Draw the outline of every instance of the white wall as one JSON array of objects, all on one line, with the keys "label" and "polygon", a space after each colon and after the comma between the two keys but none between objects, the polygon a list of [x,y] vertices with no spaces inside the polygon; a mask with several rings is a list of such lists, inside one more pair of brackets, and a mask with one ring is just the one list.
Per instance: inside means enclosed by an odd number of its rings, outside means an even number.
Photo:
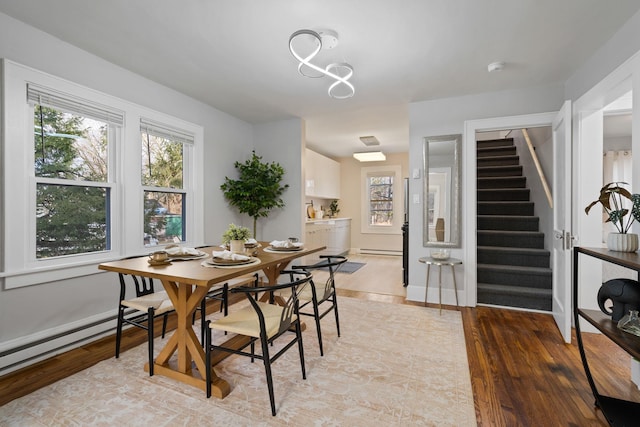
[{"label": "white wall", "polygon": [[277,162],[285,169],[283,184],[288,184],[289,188],[283,193],[282,198],[285,203],[285,208],[272,210],[268,218],[259,218],[257,225],[258,240],[270,241],[275,239],[282,240],[291,237],[304,238],[304,218],[302,211],[304,196],[304,178],[302,166],[304,156],[303,123],[300,119],[291,119],[256,125],[254,129],[254,148],[257,155],[262,156],[264,162]]},{"label": "white wall", "polygon": [[[123,69],[0,13],[0,56],[45,72],[138,104],[202,125],[204,129],[206,170],[204,180],[205,233],[204,242],[217,243],[226,225],[236,219],[236,213],[229,209],[219,188],[224,176],[234,173],[233,160],[245,157],[252,147],[253,137],[251,125],[168,88]],[[0,354],[5,350],[87,323],[93,314],[116,313],[118,294],[117,277],[107,272],[60,282],[48,283],[17,289],[0,291]],[[0,368],[46,348],[42,347],[0,358]],[[101,327],[92,330],[99,333]],[[3,252],[11,247],[2,247]]]},{"label": "white wall", "polygon": [[[408,153],[387,153],[385,161],[380,162],[362,163],[351,157],[338,158],[341,165],[341,179],[340,217],[351,218],[351,248],[357,251],[361,249],[369,249],[401,253],[402,249],[402,236],[399,230],[398,234],[384,234],[362,233],[362,204],[361,199],[362,185],[361,171],[363,167],[380,166],[401,166],[401,178],[409,177],[408,160]],[[400,206],[404,206],[404,200],[400,200]],[[402,190],[398,197],[403,198]]]},{"label": "white wall", "polygon": [[611,39],[607,42],[581,67],[566,81],[565,88],[565,99],[569,99],[575,101],[627,60],[633,55],[640,50],[640,12],[637,12],[621,27]]},{"label": "white wall", "polygon": [[[559,84],[549,86],[518,90],[489,93],[414,103],[409,105],[410,121],[410,137],[409,170],[422,169],[422,142],[424,137],[441,135],[460,134],[464,133],[464,121],[471,120],[557,111],[563,103],[563,87]],[[424,199],[422,193],[422,173],[420,179],[410,179],[410,200],[416,193],[420,200],[419,204],[410,203],[410,235],[409,284],[406,297],[411,300],[423,300],[426,274],[425,265],[418,262],[418,258],[429,255],[429,248],[423,247],[422,238],[423,234],[422,213]],[[468,205],[476,202],[475,187],[472,193],[464,185],[466,172],[463,167],[461,180],[462,186],[461,218],[469,212]],[[452,281],[449,272],[443,269],[443,302],[448,303],[455,303]],[[466,230],[462,227],[462,246],[451,251],[452,257],[463,259],[468,234],[476,230]],[[462,297],[467,284],[463,282],[462,270],[471,268],[475,270],[476,266],[463,264],[457,270],[459,296]],[[463,166],[465,156],[475,156],[475,142],[472,146],[462,148]],[[464,305],[464,297],[460,301]]]}]

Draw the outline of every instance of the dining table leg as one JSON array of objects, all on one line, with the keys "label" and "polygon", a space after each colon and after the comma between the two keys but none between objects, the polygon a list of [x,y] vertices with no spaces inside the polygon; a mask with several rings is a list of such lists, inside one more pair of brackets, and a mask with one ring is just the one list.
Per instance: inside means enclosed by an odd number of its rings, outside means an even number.
[{"label": "dining table leg", "polygon": [[[209,289],[205,287],[171,281],[163,281],[163,285],[174,306],[177,319],[177,328],[155,360],[154,373],[170,377],[187,383],[206,391],[206,382],[204,373],[207,368],[203,349],[192,327],[191,322],[193,313],[207,293]],[[210,367],[212,371],[212,395],[222,399],[230,393],[230,384],[216,375],[214,369]],[[175,353],[177,353],[177,365],[173,366],[170,360]],[[198,373],[194,372],[192,367],[195,363]],[[145,368],[148,372],[148,363]]]}]

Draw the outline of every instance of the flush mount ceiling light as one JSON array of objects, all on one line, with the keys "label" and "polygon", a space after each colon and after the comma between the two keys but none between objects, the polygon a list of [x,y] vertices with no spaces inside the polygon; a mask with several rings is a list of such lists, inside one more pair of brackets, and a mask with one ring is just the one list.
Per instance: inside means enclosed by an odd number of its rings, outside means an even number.
[{"label": "flush mount ceiling light", "polygon": [[500,61],[498,62],[494,62],[488,65],[488,72],[496,72],[504,70],[505,62]]},{"label": "flush mount ceiling light", "polygon": [[[304,76],[312,78],[317,78],[327,76],[336,80],[331,84],[328,90],[329,96],[338,99],[344,99],[352,97],[355,93],[355,87],[348,81],[353,75],[353,67],[345,62],[333,62],[323,68],[310,62],[322,49],[333,49],[338,43],[338,36],[335,31],[325,30],[315,31],[306,29],[302,29],[295,32],[290,36],[289,43],[289,49],[291,53],[299,62],[298,67],[298,71]],[[303,54],[298,52],[308,52]],[[344,90],[343,94],[340,90]]]},{"label": "flush mount ceiling light", "polygon": [[364,145],[367,146],[375,146],[380,145],[380,144],[376,137],[374,136],[363,136],[359,138]]},{"label": "flush mount ceiling light", "polygon": [[353,156],[356,159],[361,162],[382,161],[386,160],[386,158],[385,154],[380,151],[375,151],[377,152],[366,152],[354,153]]}]

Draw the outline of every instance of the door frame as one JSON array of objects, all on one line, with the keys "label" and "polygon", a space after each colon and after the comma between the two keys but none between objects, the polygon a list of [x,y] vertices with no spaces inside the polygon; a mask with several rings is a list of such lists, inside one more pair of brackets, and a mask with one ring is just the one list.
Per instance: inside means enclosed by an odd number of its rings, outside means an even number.
[{"label": "door frame", "polygon": [[464,244],[465,250],[465,265],[473,267],[464,269],[465,280],[466,306],[476,307],[477,303],[477,182],[477,174],[476,143],[475,132],[493,131],[534,127],[551,126],[557,114],[553,112],[499,117],[486,119],[468,120],[464,124],[463,147],[468,148],[463,151],[463,181],[464,181],[462,198],[466,201],[463,223],[464,236],[466,240]]}]

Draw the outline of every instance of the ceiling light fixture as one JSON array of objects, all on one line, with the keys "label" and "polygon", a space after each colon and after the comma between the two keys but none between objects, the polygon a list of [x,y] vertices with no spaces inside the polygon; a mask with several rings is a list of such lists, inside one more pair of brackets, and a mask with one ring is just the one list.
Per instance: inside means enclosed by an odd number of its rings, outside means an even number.
[{"label": "ceiling light fixture", "polygon": [[504,70],[505,62],[500,61],[498,62],[494,62],[488,65],[488,72],[495,72]]},{"label": "ceiling light fixture", "polygon": [[[289,43],[289,49],[292,55],[299,61],[298,70],[303,76],[314,78],[327,76],[336,80],[328,89],[329,96],[338,99],[345,99],[354,96],[355,92],[354,86],[348,81],[353,75],[353,67],[349,64],[345,62],[337,62],[331,63],[323,68],[310,62],[322,49],[333,49],[338,43],[338,36],[336,32],[329,30],[314,31],[306,29],[302,29],[295,32],[290,36]],[[306,56],[299,54],[295,49],[296,42],[306,47],[309,52]],[[340,93],[335,90],[336,88],[345,89],[346,93]],[[310,70],[316,71],[315,74]],[[340,73],[345,75],[341,77]]]},{"label": "ceiling light fixture", "polygon": [[367,146],[375,146],[380,145],[380,144],[376,137],[374,136],[363,136],[359,138],[364,145]]},{"label": "ceiling light fixture", "polygon": [[380,151],[376,151],[374,152],[364,152],[354,153],[353,156],[356,159],[361,162],[382,161],[386,160],[386,158],[385,154]]}]

